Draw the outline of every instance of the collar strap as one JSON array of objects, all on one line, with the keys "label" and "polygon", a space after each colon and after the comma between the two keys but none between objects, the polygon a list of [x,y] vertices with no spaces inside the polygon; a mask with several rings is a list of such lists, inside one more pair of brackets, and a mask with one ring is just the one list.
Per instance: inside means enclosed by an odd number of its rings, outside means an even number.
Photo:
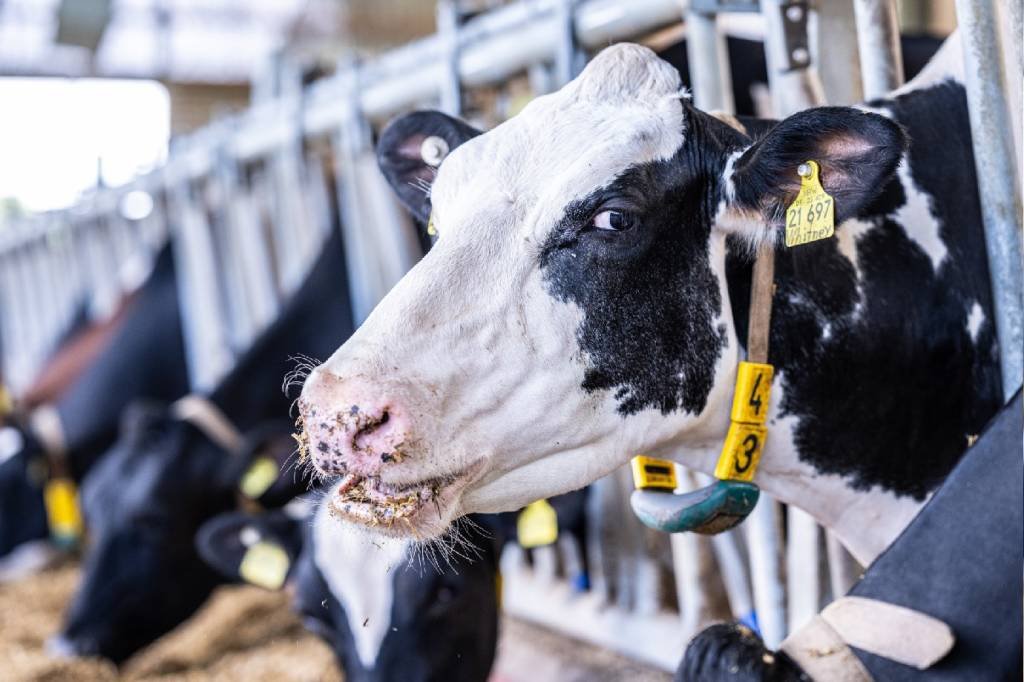
[{"label": "collar strap", "polygon": [[926,670],[946,656],[955,644],[955,635],[947,624],[929,615],[904,607],[878,600],[855,596],[845,596],[834,601],[804,626],[789,636],[781,645],[781,649],[815,680],[868,681],[873,679],[850,646],[919,670]]},{"label": "collar strap", "polygon": [[242,436],[240,432],[218,406],[207,398],[194,394],[190,394],[180,399],[171,405],[170,412],[173,418],[192,424],[212,442],[230,453],[236,452],[242,444]]},{"label": "collar strap", "polygon": [[55,406],[48,404],[44,404],[32,411],[28,418],[28,426],[31,432],[39,441],[44,451],[49,469],[48,478],[68,478],[70,474],[66,456],[67,450],[65,433],[59,413]]}]

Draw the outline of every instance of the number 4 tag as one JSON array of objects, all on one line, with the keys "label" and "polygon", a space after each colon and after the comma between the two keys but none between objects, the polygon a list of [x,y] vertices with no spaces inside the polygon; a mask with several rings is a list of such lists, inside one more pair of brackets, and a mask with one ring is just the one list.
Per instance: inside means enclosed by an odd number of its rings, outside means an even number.
[{"label": "number 4 tag", "polygon": [[742,362],[739,364],[731,415],[732,421],[737,422],[762,425],[766,422],[768,410],[771,384],[774,370],[772,365],[758,363]]}]

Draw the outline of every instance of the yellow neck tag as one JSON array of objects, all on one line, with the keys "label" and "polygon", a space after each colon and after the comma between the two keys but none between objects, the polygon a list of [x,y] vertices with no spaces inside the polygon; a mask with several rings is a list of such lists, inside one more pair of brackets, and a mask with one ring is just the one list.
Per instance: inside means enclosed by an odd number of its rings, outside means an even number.
[{"label": "yellow neck tag", "polygon": [[797,169],[801,179],[801,187],[797,196],[786,212],[786,224],[785,243],[788,248],[831,237],[834,232],[834,199],[824,191],[819,179],[819,165],[814,161],[808,160]]},{"label": "yellow neck tag", "polygon": [[83,523],[78,504],[77,488],[74,482],[68,478],[56,478],[47,482],[44,489],[44,500],[50,531],[53,538],[59,542],[66,542],[77,541],[83,533]]},{"label": "yellow neck tag", "polygon": [[273,542],[259,541],[250,546],[243,557],[239,570],[240,576],[248,583],[270,590],[279,590],[284,584],[290,564],[289,557],[283,548]]},{"label": "yellow neck tag", "polygon": [[734,394],[730,427],[714,472],[715,477],[720,480],[751,481],[754,477],[764,446],[767,434],[766,423],[769,405],[770,391],[774,370],[773,365],[743,361],[739,363]]},{"label": "yellow neck tag", "polygon": [[428,219],[427,230],[427,234],[430,236],[437,236],[438,233],[434,223],[433,214],[431,213]]},{"label": "yellow neck tag", "polygon": [[277,479],[279,474],[279,469],[275,460],[269,457],[262,456],[257,458],[247,470],[240,481],[239,488],[244,496],[253,500],[257,499],[267,491]]},{"label": "yellow neck tag", "polygon": [[558,532],[557,514],[552,506],[545,500],[539,500],[527,506],[519,515],[517,521],[518,543],[526,549],[553,544],[557,540]]}]

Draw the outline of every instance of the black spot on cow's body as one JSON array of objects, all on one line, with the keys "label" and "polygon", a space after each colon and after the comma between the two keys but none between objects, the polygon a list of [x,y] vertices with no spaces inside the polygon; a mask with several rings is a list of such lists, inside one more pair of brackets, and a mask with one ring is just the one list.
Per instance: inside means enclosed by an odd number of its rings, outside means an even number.
[{"label": "black spot on cow's body", "polygon": [[[724,326],[718,321],[722,310],[721,292],[710,263],[709,242],[711,220],[720,190],[718,184],[725,158],[695,153],[713,137],[724,135],[738,145],[740,139],[715,121],[684,106],[687,116],[687,142],[672,159],[630,167],[609,185],[570,205],[541,250],[541,265],[549,290],[558,299],[575,303],[584,313],[577,337],[586,365],[582,386],[586,391],[614,390],[620,414],[629,415],[651,407],[665,414],[681,409],[695,414],[703,410],[713,383],[715,369],[727,339]],[[608,205],[636,214],[639,224],[625,233],[604,234],[588,228],[590,217]]]},{"label": "black spot on cow's body", "polygon": [[[951,82],[872,105],[888,110],[910,132],[909,167],[917,188],[905,187],[894,177],[858,218],[873,225],[857,242],[860,279],[835,240],[777,252],[771,360],[780,371],[784,391],[782,413],[798,417],[795,439],[799,457],[822,472],[846,476],[857,489],[876,486],[921,499],[946,477],[966,448],[965,434],[978,433],[1000,404],[993,325],[983,324],[974,342],[967,331],[967,315],[976,301],[989,321],[993,319],[965,100],[962,87]],[[948,255],[936,274],[927,253],[909,235],[921,227],[896,223],[894,214],[919,190],[927,194]],[[742,248],[732,246],[727,272],[739,339],[745,339],[750,270]]]}]

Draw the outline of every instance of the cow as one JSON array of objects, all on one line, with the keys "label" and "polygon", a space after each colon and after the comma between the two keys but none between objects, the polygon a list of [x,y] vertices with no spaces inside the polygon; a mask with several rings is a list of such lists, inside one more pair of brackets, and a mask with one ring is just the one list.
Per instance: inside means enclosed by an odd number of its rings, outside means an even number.
[{"label": "cow", "polygon": [[[866,642],[820,646],[820,640],[810,645],[806,635],[818,633],[827,615],[796,631],[777,652],[768,650],[755,633],[737,624],[716,624],[698,634],[689,645],[675,678],[679,682],[776,680],[782,682],[837,678],[843,669],[854,680],[859,665],[875,680],[1000,680],[1020,677],[1022,588],[1021,581],[1022,494],[1024,473],[1021,454],[1022,406],[1021,391],[1005,406],[902,535],[870,567],[849,593],[853,598],[879,600],[936,618],[951,629],[952,642],[932,632],[931,626],[909,627],[881,614],[874,618],[875,644],[883,643],[887,651],[871,651]],[[912,666],[906,657],[914,649],[931,653]]]},{"label": "cow", "polygon": [[[643,452],[711,473],[727,430],[737,362],[744,357],[752,255],[759,247],[774,248],[776,261],[769,361],[776,367],[766,447],[754,482],[780,501],[800,506],[836,535],[866,566],[904,529],[1001,403],[991,299],[959,49],[954,36],[915,80],[890,97],[855,107],[818,107],[740,130],[692,106],[675,70],[640,45],[620,44],[603,49],[565,88],[532,101],[521,113],[486,133],[438,112],[415,112],[393,121],[380,137],[377,154],[383,171],[408,209],[438,233],[437,244],[390,292],[353,336],[307,378],[299,401],[304,445],[320,475],[342,480],[334,504],[341,520],[366,525],[385,535],[436,537],[463,514],[498,512],[583,486]],[[784,215],[800,189],[799,166],[816,160],[824,190],[834,199],[836,237],[789,249],[780,243]]]},{"label": "cow", "polygon": [[149,276],[136,293],[131,296],[103,348],[73,382],[63,390],[55,403],[38,405],[30,414],[8,415],[0,437],[0,523],[0,577],[12,578],[43,565],[53,556],[55,549],[48,541],[49,530],[42,489],[57,463],[67,470],[63,473],[79,483],[115,439],[123,410],[134,399],[145,398],[169,402],[183,396],[189,389],[172,251],[169,244],[158,253]]},{"label": "cow", "polygon": [[458,540],[446,549],[419,550],[412,540],[374,538],[360,528],[335,522],[329,505],[317,505],[311,524],[307,515],[292,516],[287,511],[274,511],[255,516],[241,511],[218,516],[202,527],[196,539],[201,554],[228,579],[237,581],[246,552],[257,542],[271,542],[285,549],[290,559],[289,582],[293,606],[307,628],[330,645],[347,680],[366,682],[392,680],[443,680],[486,681],[495,657],[498,632],[500,586],[498,564],[507,524],[483,515],[460,522]]},{"label": "cow", "polygon": [[[126,417],[123,435],[82,486],[82,506],[92,542],[83,560],[83,579],[66,615],[62,633],[50,641],[49,650],[57,655],[102,656],[118,663],[188,618],[223,580],[200,559],[193,542],[197,530],[208,519],[239,506],[239,489],[258,457],[273,457],[278,471],[294,450],[289,415],[291,400],[281,389],[282,379],[294,369],[294,357],[322,357],[353,331],[341,232],[334,230],[305,280],[275,320],[255,341],[232,369],[205,399],[190,398],[175,405],[206,404],[215,421],[244,436],[241,445],[234,445],[207,422],[161,404],[136,404]],[[265,506],[280,506],[308,487],[309,478],[290,471],[258,496],[257,502]]]}]

